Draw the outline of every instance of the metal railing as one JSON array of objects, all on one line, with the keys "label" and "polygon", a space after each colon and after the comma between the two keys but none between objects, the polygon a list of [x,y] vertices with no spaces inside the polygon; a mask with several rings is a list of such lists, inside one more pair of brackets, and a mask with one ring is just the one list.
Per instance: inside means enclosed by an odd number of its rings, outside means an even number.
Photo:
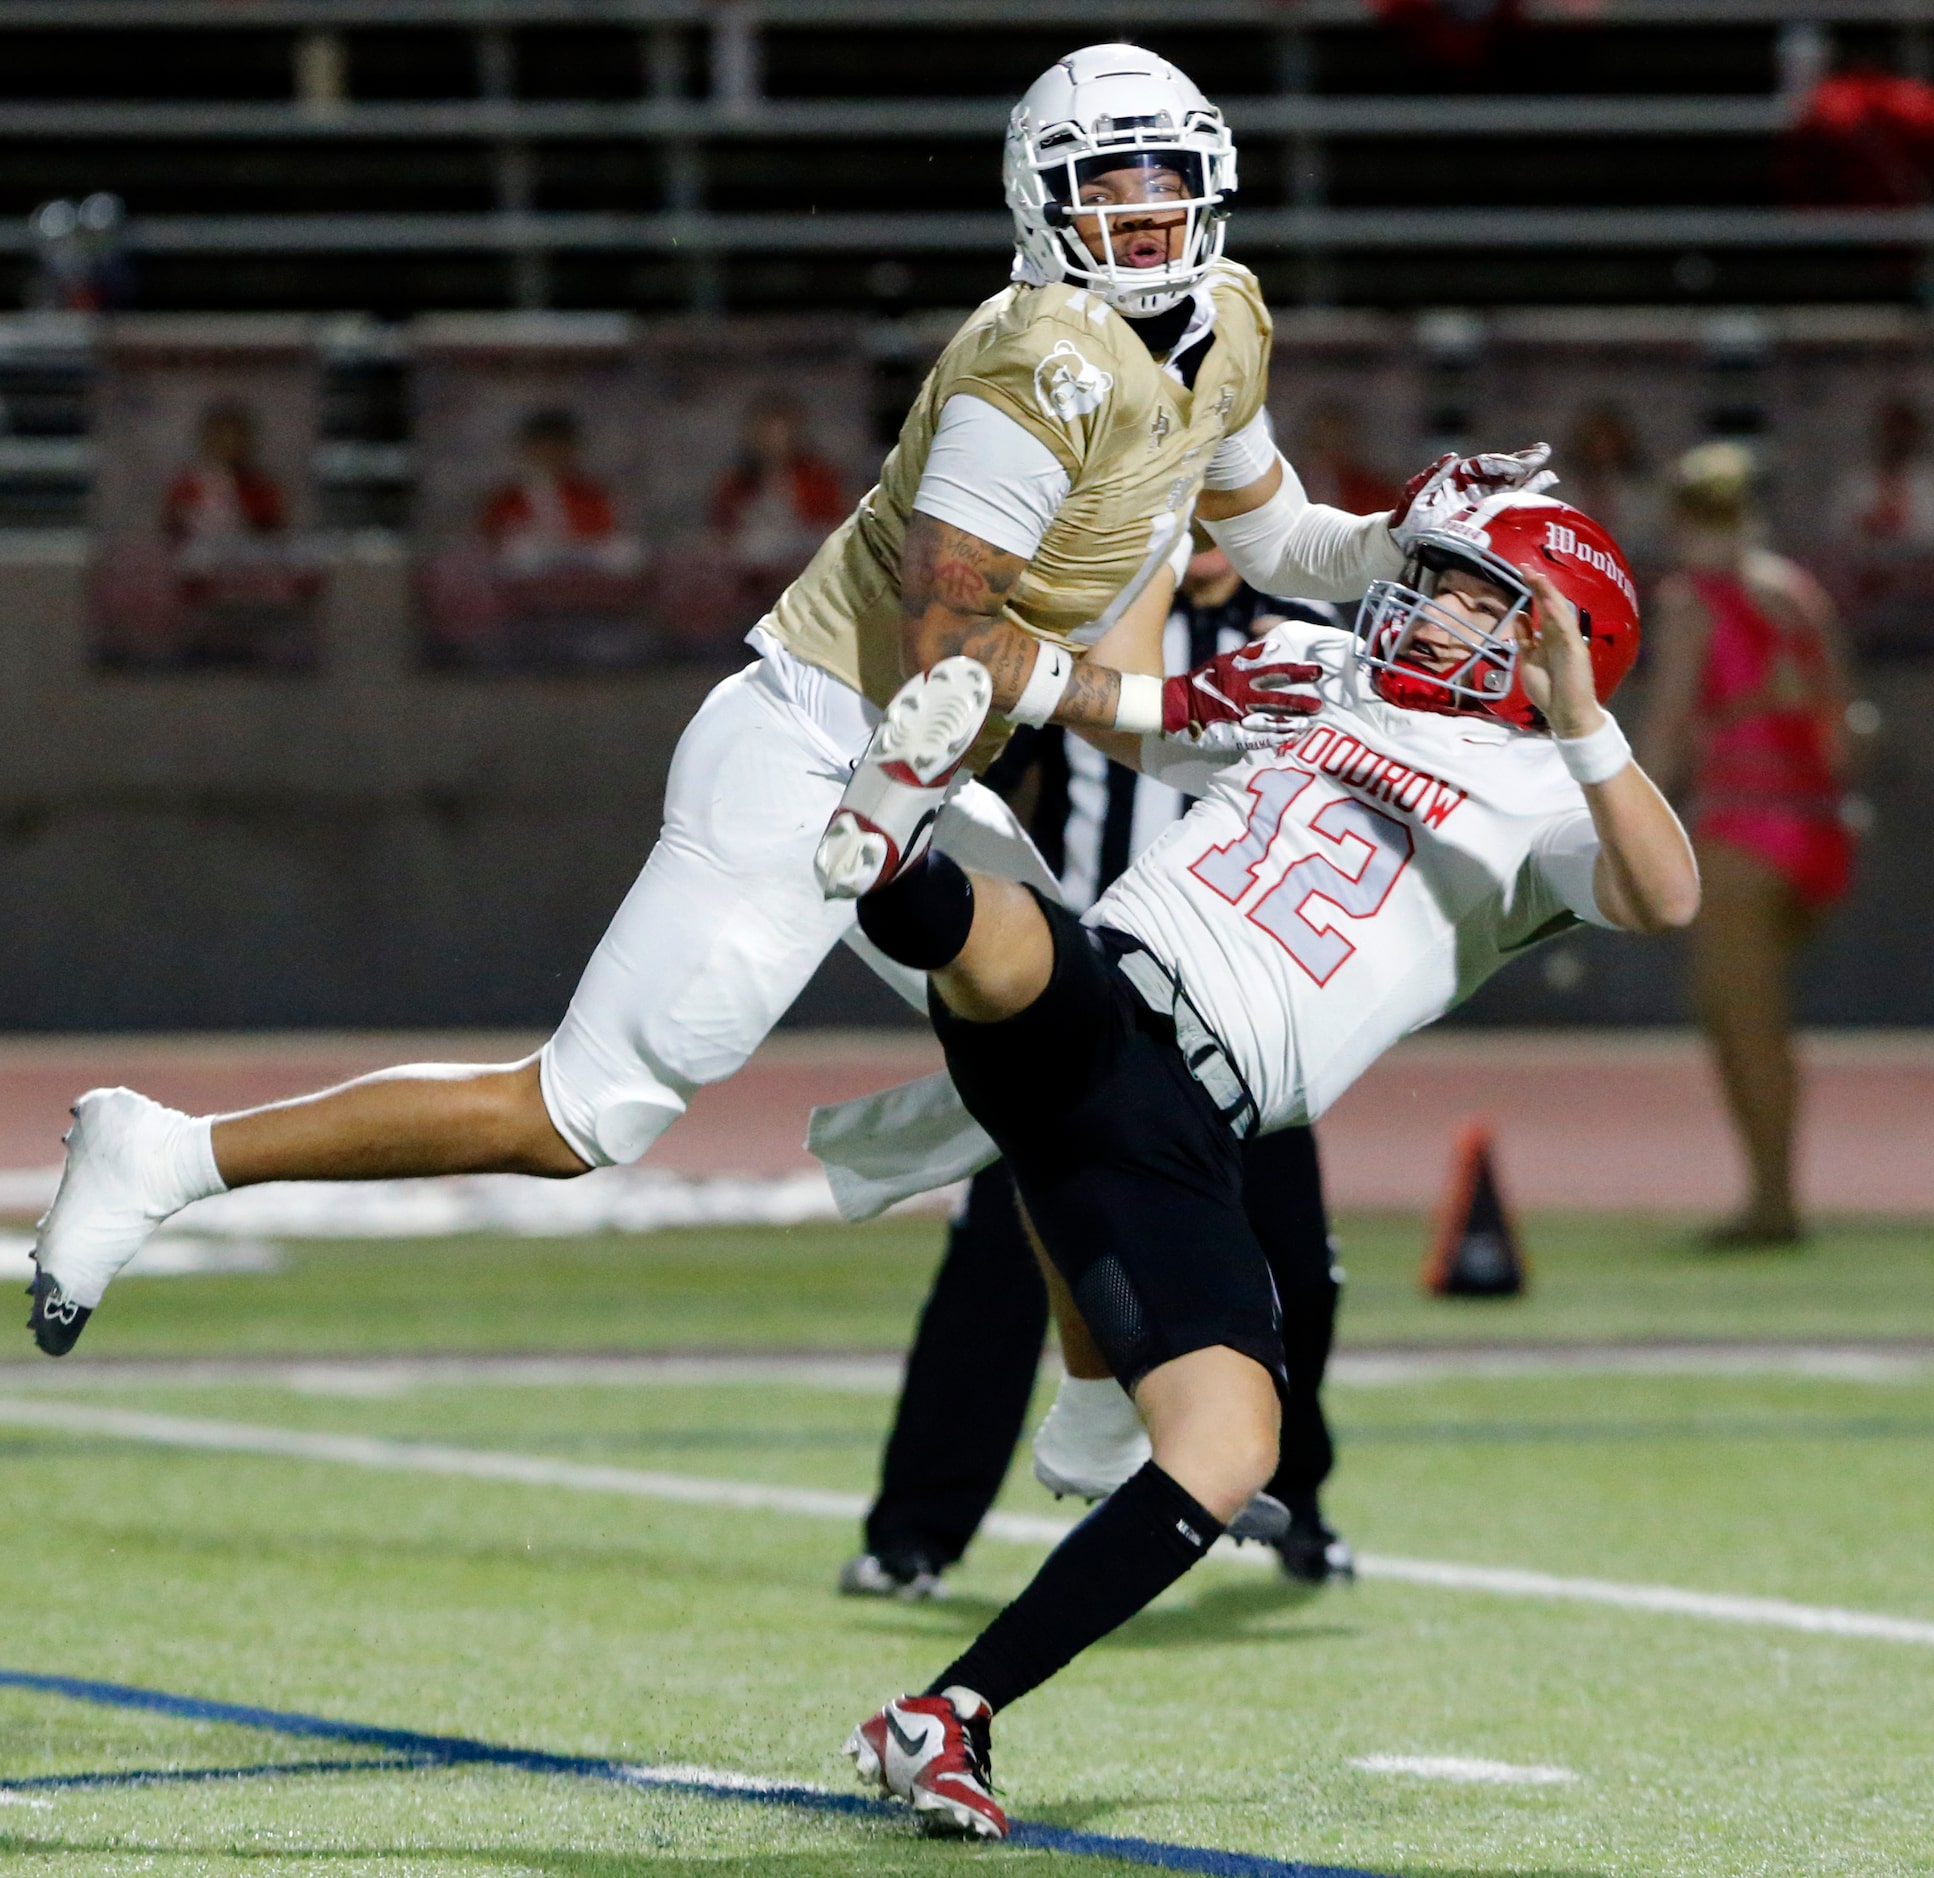
[{"label": "metal railing", "polygon": [[[1100,31],[1090,0],[226,0],[0,0],[0,48],[11,30],[270,28],[291,34],[291,95],[286,102],[0,101],[0,140],[195,144],[474,143],[489,148],[493,212],[144,214],[136,199],[127,245],[150,255],[480,253],[505,256],[513,302],[535,308],[549,297],[547,256],[572,249],[688,257],[692,300],[718,304],[721,260],[736,255],[997,252],[1011,239],[1001,213],[723,212],[708,208],[707,147],[751,140],[801,144],[908,138],[994,141],[1007,117],[1008,98],[773,98],[763,94],[761,36],[767,29],[1045,26]],[[1288,207],[1244,209],[1238,247],[1252,253],[1431,249],[1644,250],[1907,247],[1934,245],[1934,215],[1918,210],[1787,210],[1775,208],[1336,208],[1327,201],[1328,144],[1345,138],[1770,139],[1791,124],[1810,76],[1824,67],[1826,29],[1837,22],[1902,27],[1934,57],[1934,0],[1528,0],[1531,20],[1607,27],[1725,25],[1779,34],[1779,90],[1748,96],[1321,95],[1307,88],[1307,32],[1376,24],[1365,0],[1109,0],[1107,30],[1152,26],[1268,30],[1279,51],[1257,74],[1266,91],[1225,100],[1238,134],[1279,142]],[[360,100],[345,94],[344,32],[435,25],[475,34],[478,96],[401,102]],[[515,29],[595,25],[636,30],[640,98],[617,101],[519,98]],[[652,213],[540,211],[536,147],[599,140],[657,145],[665,154],[666,208]],[[686,37],[696,28],[709,40],[708,96],[684,97]],[[0,250],[27,247],[26,229],[0,226]]]},{"label": "metal railing", "polygon": [[[772,214],[673,211],[635,215],[602,212],[169,216],[131,219],[126,244],[137,252],[180,255],[607,251],[615,253],[792,254],[990,253],[1013,246],[1012,223],[1004,212]],[[1934,245],[1934,209],[1706,209],[1530,208],[1360,209],[1246,209],[1233,227],[1232,252],[1518,249],[1591,251],[1608,249],[1927,248]],[[0,249],[22,250],[30,244],[25,226],[0,225]]]},{"label": "metal railing", "polygon": [[[717,26],[723,17],[757,26],[881,26],[912,27],[1061,25],[1098,29],[1127,25],[1161,26],[1350,27],[1376,23],[1370,0],[1186,0],[1109,0],[1099,19],[1093,0],[236,0],[219,6],[208,0],[7,0],[0,8],[0,30],[92,27],[257,28],[483,27],[680,24]],[[1917,25],[1930,19],[1926,0],[1597,0],[1528,0],[1524,12],[1532,22],[1560,25],[1754,25],[1815,24]]]},{"label": "metal railing", "polygon": [[[859,99],[556,101],[487,98],[409,102],[345,102],[323,111],[297,103],[0,102],[0,137],[78,140],[446,140],[703,139],[844,140],[889,137],[998,139],[1013,103],[1007,98]],[[1796,101],[1782,96],[1584,97],[1394,97],[1289,95],[1225,97],[1223,106],[1234,130],[1255,135],[1572,137],[1769,135],[1791,123]]]}]

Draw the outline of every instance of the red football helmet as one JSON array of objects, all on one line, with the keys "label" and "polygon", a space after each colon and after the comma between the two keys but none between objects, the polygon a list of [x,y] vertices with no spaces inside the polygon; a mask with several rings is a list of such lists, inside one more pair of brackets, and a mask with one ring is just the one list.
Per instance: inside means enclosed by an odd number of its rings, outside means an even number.
[{"label": "red football helmet", "polygon": [[[1597,696],[1608,701],[1636,660],[1639,644],[1638,599],[1629,565],[1611,534],[1583,512],[1548,496],[1505,491],[1445,518],[1419,536],[1401,580],[1374,582],[1364,597],[1357,619],[1356,662],[1374,672],[1373,688],[1386,702],[1426,711],[1485,714],[1527,728],[1541,727],[1543,720],[1526,695],[1517,663],[1515,621],[1533,602],[1525,571],[1542,571],[1577,608],[1592,660]],[[1502,618],[1486,628],[1434,601],[1438,576],[1448,568],[1463,568],[1505,589],[1511,600]],[[1407,654],[1418,626],[1426,622],[1470,650],[1467,658],[1445,670],[1433,669]]]}]

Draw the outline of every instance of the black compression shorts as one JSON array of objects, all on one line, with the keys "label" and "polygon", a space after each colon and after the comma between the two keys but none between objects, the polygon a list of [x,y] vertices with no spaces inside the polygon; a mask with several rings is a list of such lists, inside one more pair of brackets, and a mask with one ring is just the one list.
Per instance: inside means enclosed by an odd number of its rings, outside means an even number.
[{"label": "black compression shorts", "polygon": [[1049,986],[1029,1009],[996,1024],[971,1023],[952,1015],[935,995],[929,1004],[952,1078],[966,1106],[1002,1149],[1036,1230],[1118,1380],[1131,1390],[1153,1367],[1197,1349],[1223,1345],[1250,1356],[1284,1382],[1280,1307],[1265,1255],[1244,1211],[1242,1146],[1187,1067],[1168,1019],[1151,1011],[1113,962],[1132,940],[1084,928],[1072,913],[1037,896],[1053,937],[1055,960]]}]

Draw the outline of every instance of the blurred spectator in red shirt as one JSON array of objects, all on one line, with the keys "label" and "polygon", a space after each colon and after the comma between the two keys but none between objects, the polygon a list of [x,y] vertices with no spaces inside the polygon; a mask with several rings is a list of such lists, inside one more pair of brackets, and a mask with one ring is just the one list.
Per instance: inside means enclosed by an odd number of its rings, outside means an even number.
[{"label": "blurred spectator in red shirt", "polygon": [[1934,87],[1921,80],[1871,68],[1853,68],[1828,75],[1811,90],[1794,124],[1782,139],[1777,166],[1784,195],[1801,203],[1906,206],[1927,202],[1934,191]]},{"label": "blurred spectator in red shirt", "polygon": [[257,462],[257,427],[252,408],[238,401],[211,403],[201,421],[198,462],[175,478],[166,492],[163,514],[164,534],[177,546],[232,547],[260,537],[282,533],[288,526],[287,504],[280,486]]},{"label": "blurred spectator in red shirt", "polygon": [[242,400],[219,400],[204,407],[197,459],[171,481],[162,504],[161,525],[168,547],[165,572],[134,563],[103,574],[109,584],[137,582],[148,590],[148,604],[122,608],[123,624],[102,648],[105,662],[150,666],[301,670],[314,666],[319,655],[313,617],[325,578],[304,541],[290,531],[289,504],[282,485],[258,460],[258,422],[253,408]]},{"label": "blurred spectator in red shirt", "polygon": [[1296,469],[1311,500],[1359,514],[1373,514],[1393,507],[1400,492],[1398,484],[1360,458],[1357,442],[1358,417],[1353,407],[1339,399],[1323,399],[1311,407],[1304,421],[1301,447],[1294,458]]},{"label": "blurred spectator in red shirt", "polygon": [[739,458],[713,489],[707,519],[740,569],[792,576],[798,572],[828,533],[845,519],[847,505],[836,468],[811,449],[800,410],[792,401],[775,397],[756,404],[748,414]]},{"label": "blurred spectator in red shirt", "polygon": [[480,529],[504,568],[511,573],[532,574],[577,568],[622,574],[636,569],[642,557],[640,543],[620,532],[612,499],[602,484],[584,470],[580,461],[581,433],[575,416],[560,407],[531,412],[518,429],[521,475],[498,488],[487,500]]},{"label": "blurred spectator in red shirt", "polygon": [[1876,408],[1871,428],[1871,462],[1849,472],[1838,487],[1832,507],[1833,533],[1840,539],[1864,545],[1926,547],[1934,544],[1934,470],[1925,453],[1925,426],[1918,408],[1904,397],[1885,398]]}]

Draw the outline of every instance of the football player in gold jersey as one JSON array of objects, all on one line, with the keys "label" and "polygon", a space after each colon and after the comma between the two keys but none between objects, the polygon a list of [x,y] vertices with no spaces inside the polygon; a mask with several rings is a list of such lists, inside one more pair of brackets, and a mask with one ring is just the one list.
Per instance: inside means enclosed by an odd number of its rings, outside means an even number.
[{"label": "football player in gold jersey", "polygon": [[[1013,284],[972,315],[926,381],[879,482],[750,637],[758,658],[716,688],[680,740],[669,775],[663,833],[587,967],[561,1027],[538,1055],[510,1065],[410,1065],[288,1103],[219,1118],[187,1116],[125,1089],[80,1097],[59,1193],[37,1236],[32,1331],[51,1355],[70,1349],[108,1284],[162,1219],[203,1195],[255,1182],[503,1171],[562,1177],[640,1158],[699,1086],[731,1075],[750,1055],[836,943],[855,940],[853,901],[822,896],[814,851],[883,707],[907,674],[968,653],[992,675],[994,729],[969,759],[978,768],[1014,724],[1188,737],[1295,700],[1227,666],[1163,682],[1158,647],[1176,559],[1199,515],[1252,584],[1268,592],[1344,598],[1401,569],[1404,543],[1421,521],[1476,489],[1518,485],[1536,473],[1539,457],[1444,459],[1416,479],[1393,514],[1361,518],[1309,503],[1273,445],[1263,411],[1271,326],[1251,275],[1221,255],[1236,178],[1235,147],[1219,113],[1180,71],[1133,46],[1097,46],[1069,55],[1032,86],[1010,120],[1004,177],[1018,237]],[[979,870],[1054,884],[1012,817],[989,791],[970,785],[941,814],[937,844]]]}]

